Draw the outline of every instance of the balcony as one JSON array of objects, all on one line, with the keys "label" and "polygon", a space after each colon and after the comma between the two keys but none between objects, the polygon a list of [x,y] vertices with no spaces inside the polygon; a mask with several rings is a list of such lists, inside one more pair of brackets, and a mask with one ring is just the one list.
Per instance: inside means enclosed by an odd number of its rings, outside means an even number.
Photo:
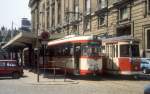
[{"label": "balcony", "polygon": [[62,38],[66,36],[67,35],[63,32],[61,33],[57,33],[53,34],[50,36],[50,40],[52,40]]},{"label": "balcony", "polygon": [[70,25],[74,25],[79,24],[80,20],[81,22],[81,18],[79,14],[80,13],[75,13],[77,14],[70,14],[69,21]]},{"label": "balcony", "polygon": [[63,22],[63,26],[61,27],[65,28],[69,26],[70,26],[69,20],[65,18]]},{"label": "balcony", "polygon": [[69,26],[76,25],[80,23],[82,19],[82,15],[81,17],[82,14],[78,12],[66,11],[66,14],[64,20],[63,26],[64,28]]},{"label": "balcony", "polygon": [[134,0],[116,0],[113,5],[116,7],[120,7],[121,5],[130,3]]},{"label": "balcony", "polygon": [[56,32],[60,33],[62,28],[61,24],[59,24],[57,25],[55,31],[56,29]]},{"label": "balcony", "polygon": [[36,0],[29,0],[29,7],[31,7],[35,1]]},{"label": "balcony", "polygon": [[106,7],[104,8],[97,8],[97,10],[95,12],[96,15],[102,15],[100,14],[104,15],[102,14],[108,12],[108,8]]},{"label": "balcony", "polygon": [[55,31],[55,27],[53,26],[54,27],[50,27],[49,30],[52,35]]},{"label": "balcony", "polygon": [[[59,25],[55,27],[51,27],[50,30],[50,40],[61,38],[65,36],[66,35],[64,31],[63,33],[61,30],[63,28]],[[61,32],[58,32],[59,31]]]},{"label": "balcony", "polygon": [[86,9],[83,13],[84,18],[86,16],[91,16],[91,10],[89,8],[87,11]]}]

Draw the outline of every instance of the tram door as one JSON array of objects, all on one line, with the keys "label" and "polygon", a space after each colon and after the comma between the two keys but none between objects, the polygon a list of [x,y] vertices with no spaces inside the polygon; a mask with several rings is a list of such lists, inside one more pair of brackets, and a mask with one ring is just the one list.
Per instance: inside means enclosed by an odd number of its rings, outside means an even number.
[{"label": "tram door", "polygon": [[108,50],[109,48],[108,53],[109,58],[108,61],[107,68],[110,70],[118,70],[118,62],[117,64],[118,60],[117,62],[118,52],[118,45],[112,44],[111,44],[107,47],[109,47]]},{"label": "tram door", "polygon": [[112,70],[113,68],[113,51],[112,46],[114,45],[110,44],[108,46],[108,59],[107,63],[108,61],[107,68],[107,69]]},{"label": "tram door", "polygon": [[74,48],[74,58],[75,66],[76,72],[75,70],[76,74],[79,74],[80,66],[80,62],[81,50],[81,46],[79,45],[75,45]]},{"label": "tram door", "polygon": [[113,70],[114,64],[114,45],[113,44],[109,44],[108,46],[107,44],[107,52],[108,56],[107,63],[107,69],[112,70]]}]

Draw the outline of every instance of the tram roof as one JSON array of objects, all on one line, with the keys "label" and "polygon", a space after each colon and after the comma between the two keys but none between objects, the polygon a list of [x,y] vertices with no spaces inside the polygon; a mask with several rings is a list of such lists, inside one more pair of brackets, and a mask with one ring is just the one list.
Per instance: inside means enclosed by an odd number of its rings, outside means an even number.
[{"label": "tram roof", "polygon": [[98,40],[94,35],[88,36],[80,36],[70,35],[72,36],[67,36],[63,38],[55,40],[48,42],[48,46],[56,45],[59,44],[71,42],[74,43],[79,43],[77,42],[81,43],[94,40]]},{"label": "tram roof", "polygon": [[105,38],[102,39],[103,42],[109,42],[116,41],[114,42],[123,41],[135,41],[139,42],[139,40],[131,36],[122,36],[118,37]]}]

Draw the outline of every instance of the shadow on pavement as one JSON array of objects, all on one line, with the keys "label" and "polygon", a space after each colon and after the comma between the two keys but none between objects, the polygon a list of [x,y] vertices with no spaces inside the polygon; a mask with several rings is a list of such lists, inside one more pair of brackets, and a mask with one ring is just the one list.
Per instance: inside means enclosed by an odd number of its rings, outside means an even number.
[{"label": "shadow on pavement", "polygon": [[71,75],[69,76],[67,75],[68,78],[75,80],[82,80],[97,81],[108,81],[106,80],[111,81],[116,81],[121,80],[119,81],[124,80],[136,81],[134,80],[143,81],[150,81],[150,75],[143,75],[145,74],[141,75],[133,75],[135,76],[131,75],[130,76],[124,75],[126,76],[120,75],[112,75],[108,74],[110,75],[96,75],[82,76],[76,76],[72,75],[71,77]]},{"label": "shadow on pavement", "polygon": [[26,75],[24,75],[20,78],[27,78],[29,76]]},{"label": "shadow on pavement", "polygon": [[76,75],[78,76],[74,75],[67,75],[67,78],[74,80],[82,80],[95,81],[101,81],[102,79],[103,78],[99,75],[90,75],[82,76]]},{"label": "shadow on pavement", "polygon": [[143,81],[150,81],[150,74],[142,74],[134,76],[132,75],[129,76],[125,75],[126,76],[120,75],[113,75],[109,74],[101,75],[88,75],[84,76],[76,75],[72,75],[68,74],[65,76],[63,72],[57,71],[56,72],[56,76],[54,77],[53,71],[44,71],[46,72],[41,71],[40,74],[41,75],[43,75],[43,78],[54,79],[59,79],[57,80],[62,79],[62,80],[65,79],[77,80],[81,80],[96,81],[114,81],[123,80],[127,80],[136,81],[134,80]]},{"label": "shadow on pavement", "polygon": [[150,75],[127,75],[129,76],[125,75],[103,75],[103,79],[101,80],[107,80],[116,81],[121,80],[125,80],[136,81],[134,80],[143,81],[150,81]]},{"label": "shadow on pavement", "polygon": [[0,77],[0,80],[12,80],[14,78],[10,77]]},{"label": "shadow on pavement", "polygon": [[[11,77],[11,76],[0,76],[0,80],[11,80],[16,79]],[[23,76],[18,79],[23,78],[27,78],[29,76]]]}]

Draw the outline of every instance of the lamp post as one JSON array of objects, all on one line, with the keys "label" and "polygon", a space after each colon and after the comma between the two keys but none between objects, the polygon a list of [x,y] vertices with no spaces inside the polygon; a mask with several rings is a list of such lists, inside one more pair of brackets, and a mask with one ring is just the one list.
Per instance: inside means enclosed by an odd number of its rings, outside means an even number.
[{"label": "lamp post", "polygon": [[39,7],[39,1],[37,1],[37,8],[36,6],[37,12],[37,20],[36,18],[37,22],[37,26],[36,37],[36,46],[35,50],[37,50],[36,55],[37,53],[37,82],[39,82],[39,74],[40,76],[39,69],[39,50],[38,52],[39,48],[38,50],[39,45],[38,44],[39,40],[38,35],[39,31],[38,33],[39,29],[39,10],[38,5]]},{"label": "lamp post", "polygon": [[50,36],[49,32],[45,31],[44,31],[41,33],[41,37],[42,41],[41,42],[43,46],[43,63],[44,73],[45,75],[45,55],[46,55],[45,51],[48,41],[48,40]]}]

